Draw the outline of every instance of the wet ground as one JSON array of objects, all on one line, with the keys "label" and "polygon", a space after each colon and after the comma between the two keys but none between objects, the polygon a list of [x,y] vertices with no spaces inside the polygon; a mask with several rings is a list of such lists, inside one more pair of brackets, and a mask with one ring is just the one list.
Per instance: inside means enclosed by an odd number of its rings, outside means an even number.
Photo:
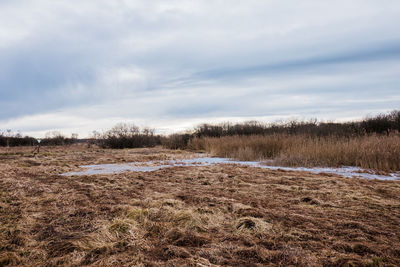
[{"label": "wet ground", "polygon": [[367,170],[356,167],[349,167],[349,166],[337,168],[321,167],[308,168],[304,167],[295,167],[269,166],[262,162],[252,161],[243,161],[231,160],[226,158],[210,157],[198,155],[198,157],[187,159],[182,159],[163,161],[133,162],[129,163],[83,165],[79,166],[85,170],[63,173],[64,176],[79,175],[115,174],[128,171],[139,172],[150,172],[165,168],[169,168],[178,166],[191,167],[208,166],[218,164],[232,164],[272,170],[301,171],[319,174],[321,173],[334,174],[350,178],[354,177],[370,179],[389,180],[400,181],[400,173],[392,173],[385,175],[377,174],[372,170]]}]

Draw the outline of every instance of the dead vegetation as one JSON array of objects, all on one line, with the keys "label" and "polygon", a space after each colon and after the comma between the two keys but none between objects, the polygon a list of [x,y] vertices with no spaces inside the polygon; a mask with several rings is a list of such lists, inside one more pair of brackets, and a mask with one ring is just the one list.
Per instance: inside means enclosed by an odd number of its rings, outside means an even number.
[{"label": "dead vegetation", "polygon": [[260,135],[248,136],[229,136],[216,138],[210,137],[196,138],[190,141],[189,147],[194,150],[201,150],[206,151],[216,156],[222,157],[233,158],[241,160],[256,160],[273,159],[276,164],[288,166],[327,166],[331,167],[348,166],[358,166],[367,169],[393,172],[400,171],[400,135],[394,134],[389,136],[381,135],[349,137],[349,138],[331,136],[318,138],[305,135],[297,135],[275,134],[264,136]]},{"label": "dead vegetation", "polygon": [[218,266],[222,265],[235,266],[399,266],[400,259],[400,183],[393,181],[380,181],[342,178],[337,176],[252,168],[247,166],[221,165],[202,167],[174,167],[147,173],[128,172],[114,175],[74,176],[59,176],[62,172],[77,170],[79,165],[86,164],[157,160],[194,156],[187,152],[152,149],[104,150],[72,146],[68,148],[47,148],[43,154],[33,156],[22,148],[12,151],[0,151],[0,266],[52,266],[56,265],[73,266]]}]

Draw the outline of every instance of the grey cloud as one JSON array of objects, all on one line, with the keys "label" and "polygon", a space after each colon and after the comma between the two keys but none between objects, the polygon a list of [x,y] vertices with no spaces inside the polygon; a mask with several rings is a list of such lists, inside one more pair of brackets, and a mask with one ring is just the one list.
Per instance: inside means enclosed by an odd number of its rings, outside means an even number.
[{"label": "grey cloud", "polygon": [[[400,11],[400,4],[396,1],[339,1],[334,4],[328,2],[305,0],[295,6],[289,1],[203,1],[90,1],[30,1],[21,0],[0,2],[0,37],[3,41],[0,45],[0,123],[7,125],[25,116],[41,116],[45,114],[71,113],[80,109],[83,117],[94,119],[113,118],[153,120],[172,120],[177,117],[189,120],[196,118],[236,117],[299,114],[309,115],[318,114],[359,114],[360,110],[371,112],[395,108],[399,96],[400,46],[400,35],[396,25]],[[382,96],[390,95],[391,99]]]},{"label": "grey cloud", "polygon": [[242,68],[229,69],[229,68],[205,71],[194,74],[193,76],[198,79],[207,78],[213,79],[224,78],[234,78],[252,75],[272,75],[287,74],[288,72],[303,71],[304,69],[319,68],[329,65],[340,64],[365,62],[400,59],[400,41],[396,42],[392,42],[375,47],[359,48],[359,50],[351,51],[344,51],[339,54],[334,54],[322,55],[308,58],[263,65],[259,65]]}]

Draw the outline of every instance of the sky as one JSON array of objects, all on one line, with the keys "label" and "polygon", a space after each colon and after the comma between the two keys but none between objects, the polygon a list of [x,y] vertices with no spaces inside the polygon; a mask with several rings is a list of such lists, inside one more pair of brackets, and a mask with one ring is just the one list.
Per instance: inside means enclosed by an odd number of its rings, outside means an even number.
[{"label": "sky", "polygon": [[151,0],[0,0],[0,129],[9,129],[41,138],[48,131],[59,131],[67,135],[78,133],[80,137],[88,137],[93,130],[104,131],[121,122],[134,123],[139,126],[154,128],[159,134],[184,131],[204,122],[213,122],[260,120],[264,122],[275,122],[280,120],[317,118],[321,120],[338,121],[353,120],[400,108],[400,0],[341,0],[331,1],[309,0],[188,0],[184,1],[172,0],[155,1]]}]

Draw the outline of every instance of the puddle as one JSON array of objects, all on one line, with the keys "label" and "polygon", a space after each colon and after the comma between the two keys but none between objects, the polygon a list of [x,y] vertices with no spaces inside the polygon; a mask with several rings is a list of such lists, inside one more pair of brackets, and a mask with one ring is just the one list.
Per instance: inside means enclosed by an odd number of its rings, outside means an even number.
[{"label": "puddle", "polygon": [[237,164],[245,166],[275,170],[298,171],[304,171],[318,174],[321,173],[335,174],[347,177],[357,177],[369,179],[390,180],[400,180],[400,173],[393,173],[389,175],[382,175],[370,173],[366,173],[365,170],[357,167],[352,167],[330,168],[326,167],[322,168],[318,167],[314,168],[296,167],[269,166],[257,161],[237,161],[224,158],[199,157],[197,158],[177,160],[159,161],[137,162],[121,164],[107,164],[87,165],[83,165],[79,167],[86,169],[81,171],[64,173],[63,176],[82,175],[111,174],[120,173],[128,171],[139,172],[149,172],[158,170],[163,168],[167,168],[177,166],[189,167],[192,166],[208,166],[216,164]]}]

